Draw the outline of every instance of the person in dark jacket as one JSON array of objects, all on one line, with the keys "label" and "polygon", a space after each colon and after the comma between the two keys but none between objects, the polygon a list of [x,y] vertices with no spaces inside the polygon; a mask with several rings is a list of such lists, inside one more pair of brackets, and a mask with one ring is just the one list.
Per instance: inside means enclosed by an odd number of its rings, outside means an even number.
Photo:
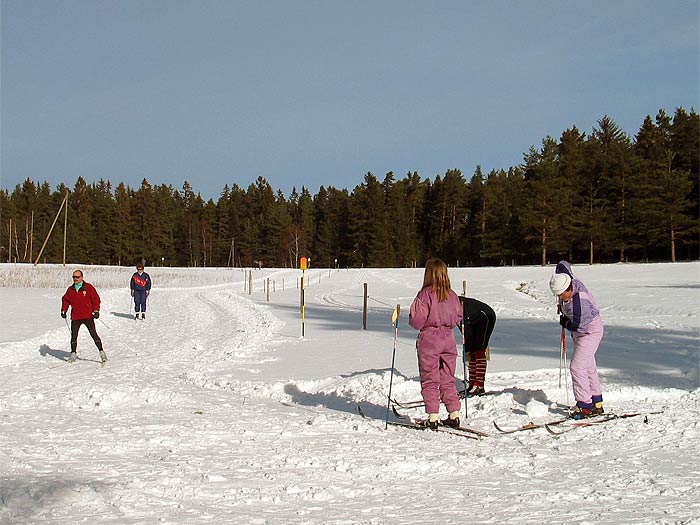
[{"label": "person in dark jacket", "polygon": [[466,349],[469,357],[468,362],[469,379],[465,397],[482,396],[485,392],[485,377],[490,338],[496,322],[496,314],[490,306],[473,298],[460,297],[463,309],[463,331]]},{"label": "person in dark jacket", "polygon": [[61,317],[66,319],[69,306],[71,310],[71,351],[68,361],[73,363],[77,358],[77,343],[79,330],[82,325],[86,326],[98,350],[102,364],[108,360],[103,349],[102,343],[96,331],[95,320],[99,318],[100,304],[100,298],[94,286],[83,280],[83,271],[76,269],[72,273],[73,285],[68,288],[62,298]]},{"label": "person in dark jacket", "polygon": [[141,319],[145,319],[146,306],[147,302],[147,298],[150,293],[151,285],[151,279],[148,273],[144,272],[144,265],[141,263],[137,263],[137,271],[132,276],[130,282],[131,294],[134,299],[135,305],[135,319],[139,319],[139,313],[141,313]]}]

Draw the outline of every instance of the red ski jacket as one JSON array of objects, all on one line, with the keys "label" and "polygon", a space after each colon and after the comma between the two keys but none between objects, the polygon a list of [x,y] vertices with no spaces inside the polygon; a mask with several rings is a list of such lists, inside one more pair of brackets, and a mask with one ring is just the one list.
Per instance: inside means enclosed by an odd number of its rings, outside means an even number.
[{"label": "red ski jacket", "polygon": [[92,318],[92,312],[100,310],[100,298],[94,286],[84,281],[83,285],[79,291],[75,290],[74,286],[69,286],[62,298],[62,305],[61,312],[67,312],[69,305],[71,308],[71,320],[80,320]]}]

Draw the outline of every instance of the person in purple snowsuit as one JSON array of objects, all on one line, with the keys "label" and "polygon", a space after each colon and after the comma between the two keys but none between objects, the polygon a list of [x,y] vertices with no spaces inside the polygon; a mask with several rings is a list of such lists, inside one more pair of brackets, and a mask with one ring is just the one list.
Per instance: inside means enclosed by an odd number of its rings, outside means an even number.
[{"label": "person in purple snowsuit", "polygon": [[570,264],[566,261],[560,261],[556,267],[555,272],[550,281],[550,289],[558,298],[558,308],[561,326],[570,331],[574,344],[574,354],[571,360],[570,367],[576,408],[570,416],[575,419],[581,419],[604,413],[602,391],[597,369],[596,354],[604,333],[603,323],[596,300],[583,283],[573,275]]},{"label": "person in purple snowsuit", "polygon": [[425,410],[429,417],[428,426],[432,429],[437,429],[439,423],[438,416],[440,401],[445,405],[450,416],[441,423],[454,427],[459,427],[459,412],[461,404],[454,381],[457,353],[453,329],[460,323],[462,316],[462,308],[458,296],[452,290],[445,263],[439,259],[429,259],[426,264],[423,285],[410,307],[409,325],[420,331],[416,343],[422,396],[425,404]]}]

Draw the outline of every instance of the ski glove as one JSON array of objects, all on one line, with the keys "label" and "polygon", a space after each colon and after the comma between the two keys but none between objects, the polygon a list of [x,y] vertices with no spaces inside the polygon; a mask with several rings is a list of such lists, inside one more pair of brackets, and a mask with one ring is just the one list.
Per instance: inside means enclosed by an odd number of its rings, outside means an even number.
[{"label": "ski glove", "polygon": [[131,296],[134,297],[134,290],[131,290]]},{"label": "ski glove", "polygon": [[61,315],[61,317],[65,319],[67,316],[66,312],[64,312],[62,311],[60,315]]},{"label": "ski glove", "polygon": [[559,323],[562,327],[567,328],[567,325],[570,321],[568,317],[564,315],[560,315],[559,322]]},{"label": "ski glove", "polygon": [[93,319],[98,319],[99,317],[99,311],[93,311],[92,316]]},{"label": "ski glove", "polygon": [[149,296],[150,292],[148,289],[145,293],[146,293],[146,296]]}]

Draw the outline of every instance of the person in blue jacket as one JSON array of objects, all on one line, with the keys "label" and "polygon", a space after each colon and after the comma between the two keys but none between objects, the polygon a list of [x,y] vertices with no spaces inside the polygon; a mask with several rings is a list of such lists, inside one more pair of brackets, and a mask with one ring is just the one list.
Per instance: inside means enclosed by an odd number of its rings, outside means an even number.
[{"label": "person in blue jacket", "polygon": [[144,272],[144,266],[141,262],[136,265],[137,271],[132,275],[130,283],[131,294],[134,299],[135,305],[135,319],[139,319],[139,312],[141,315],[141,319],[145,319],[146,306],[147,298],[150,293],[151,285],[151,279],[148,273]]}]

